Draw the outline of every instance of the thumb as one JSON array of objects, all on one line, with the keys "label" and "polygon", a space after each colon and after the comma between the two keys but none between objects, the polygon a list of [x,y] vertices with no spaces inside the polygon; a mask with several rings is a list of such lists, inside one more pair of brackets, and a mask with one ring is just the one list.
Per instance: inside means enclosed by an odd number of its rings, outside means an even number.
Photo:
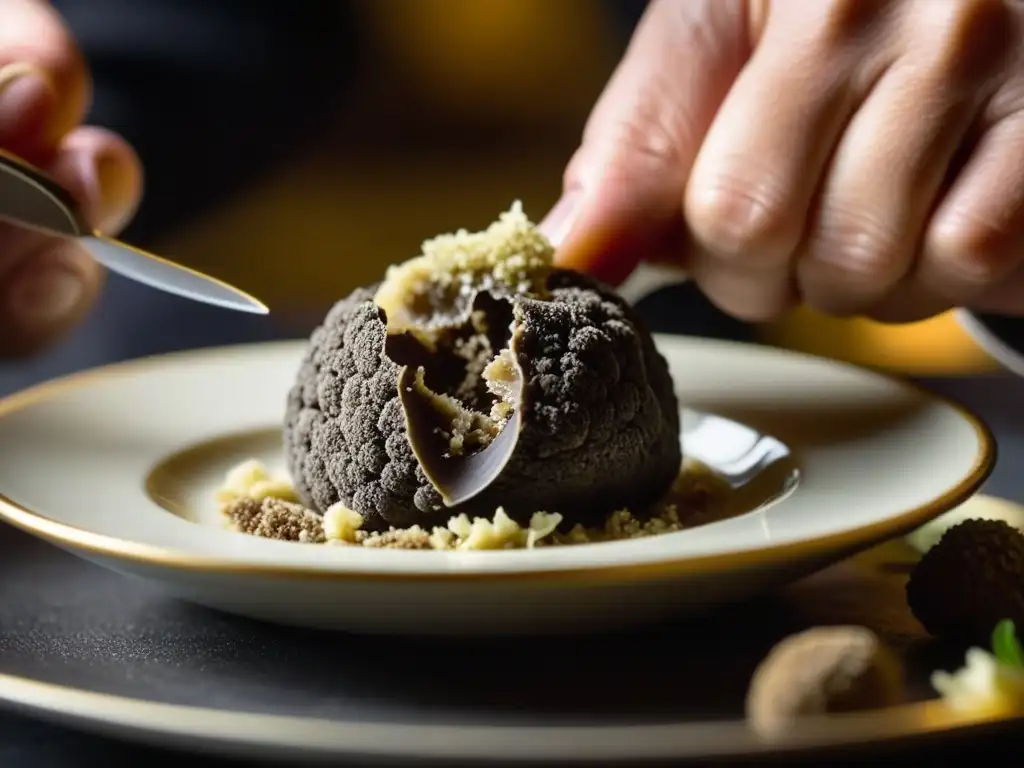
[{"label": "thumb", "polygon": [[687,178],[705,134],[751,49],[747,0],[654,0],[648,7],[621,62],[591,114],[581,144],[564,172],[563,197],[539,226],[557,247],[559,265],[587,272],[615,285],[624,280],[640,261],[668,253],[681,261],[684,238],[682,207]]}]

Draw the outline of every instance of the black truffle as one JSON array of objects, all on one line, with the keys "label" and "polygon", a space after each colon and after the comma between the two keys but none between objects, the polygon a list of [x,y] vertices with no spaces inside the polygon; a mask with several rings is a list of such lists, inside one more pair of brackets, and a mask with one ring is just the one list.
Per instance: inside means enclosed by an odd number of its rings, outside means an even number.
[{"label": "black truffle", "polygon": [[[474,290],[469,309],[459,320],[433,327],[433,344],[414,333],[389,331],[386,312],[374,302],[377,286],[359,289],[335,305],[312,337],[288,401],[284,434],[287,459],[298,494],[304,503],[321,513],[338,501],[363,515],[365,530],[438,525],[459,512],[490,518],[498,506],[522,524],[536,511],[559,512],[567,522],[596,522],[622,506],[642,510],[668,490],[680,471],[679,413],[669,370],[642,321],[611,289],[576,273],[553,269],[546,276],[544,298],[498,290]],[[483,366],[489,361],[505,362],[488,382]],[[451,426],[462,417],[461,432]]]},{"label": "black truffle", "polygon": [[1001,619],[1011,619],[1019,626],[1024,626],[1024,534],[1003,521],[970,519],[951,527],[933,548],[927,551],[912,573],[906,587],[908,604],[915,616],[933,636],[971,643],[982,643],[987,647],[994,628]]}]

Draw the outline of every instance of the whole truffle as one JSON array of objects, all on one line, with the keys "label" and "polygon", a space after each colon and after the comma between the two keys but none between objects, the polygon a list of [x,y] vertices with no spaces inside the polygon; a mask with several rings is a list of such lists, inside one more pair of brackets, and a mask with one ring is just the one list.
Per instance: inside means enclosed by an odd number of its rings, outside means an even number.
[{"label": "whole truffle", "polygon": [[486,233],[460,234],[424,245],[427,255],[394,270],[382,284],[359,289],[336,304],[313,335],[288,400],[284,437],[288,465],[301,501],[320,513],[339,501],[363,516],[365,530],[440,525],[460,512],[490,518],[498,507],[522,525],[537,511],[559,512],[567,523],[598,521],[624,506],[639,510],[655,502],[673,484],[681,465],[678,407],[668,367],[642,322],[620,296],[592,279],[550,266],[550,247],[515,208]]},{"label": "whole truffle", "polygon": [[783,736],[803,717],[887,707],[901,702],[904,697],[902,668],[898,660],[869,629],[856,626],[816,627],[786,638],[772,649],[754,673],[747,697],[747,723],[760,736],[771,739]]},{"label": "whole truffle", "polygon": [[906,590],[908,604],[913,613],[929,633],[935,636],[987,646],[993,629],[1001,619],[1011,619],[1019,626],[1024,626],[1024,534],[1003,521],[973,519],[964,521],[948,529],[938,543],[926,552],[911,574]]}]

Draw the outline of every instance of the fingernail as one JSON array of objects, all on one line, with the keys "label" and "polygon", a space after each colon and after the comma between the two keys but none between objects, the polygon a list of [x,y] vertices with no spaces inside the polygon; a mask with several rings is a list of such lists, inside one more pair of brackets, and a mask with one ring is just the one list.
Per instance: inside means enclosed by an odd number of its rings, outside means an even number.
[{"label": "fingernail", "polygon": [[563,243],[571,231],[578,216],[579,206],[583,193],[581,189],[576,188],[566,191],[563,195],[538,226],[538,228],[551,242],[557,248]]},{"label": "fingernail", "polygon": [[117,157],[100,155],[95,161],[90,170],[90,183],[93,188],[98,207],[94,218],[97,227],[103,234],[114,234],[124,227],[134,212],[137,200],[137,183],[131,170]]},{"label": "fingernail", "polygon": [[80,276],[67,266],[54,265],[38,270],[29,270],[13,285],[9,295],[9,309],[17,321],[25,325],[45,325],[60,321],[77,307],[84,293],[84,284]]},{"label": "fingernail", "polygon": [[33,65],[25,63],[13,63],[0,68],[0,139],[6,145],[17,144],[24,138],[45,139],[46,125],[55,106],[55,92],[46,73]]}]

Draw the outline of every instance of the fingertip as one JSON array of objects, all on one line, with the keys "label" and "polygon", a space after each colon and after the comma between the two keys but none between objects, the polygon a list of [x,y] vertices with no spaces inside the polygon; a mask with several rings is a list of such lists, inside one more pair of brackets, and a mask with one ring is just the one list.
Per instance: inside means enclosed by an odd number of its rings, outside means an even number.
[{"label": "fingertip", "polygon": [[614,247],[602,233],[602,227],[594,225],[593,217],[586,211],[590,204],[581,188],[569,188],[537,227],[545,235],[555,248],[555,264],[560,267],[590,274],[606,282],[616,284],[627,276],[633,264],[621,276],[617,274],[617,255],[607,252]]},{"label": "fingertip", "polygon": [[89,255],[75,244],[48,238],[40,238],[33,251],[27,253],[5,277],[0,299],[0,321],[5,329],[0,340],[0,354],[20,356],[36,352],[54,342],[79,322],[95,301],[103,283],[103,271]]},{"label": "fingertip", "polygon": [[634,232],[607,216],[584,209],[579,214],[573,226],[561,243],[556,252],[556,263],[561,267],[589,274],[607,284],[618,285],[626,279],[640,261],[642,250]]},{"label": "fingertip", "polygon": [[104,234],[115,234],[124,228],[136,211],[143,192],[143,174],[140,159],[132,147],[120,136],[104,129],[88,126],[74,130],[63,140],[57,154],[48,169],[55,179],[66,187],[81,205],[90,224]]},{"label": "fingertip", "polygon": [[567,189],[576,184],[583,190],[572,226],[559,244],[558,263],[591,274],[608,283],[619,285],[640,262],[660,252],[682,232],[682,198],[694,157],[718,108],[747,57],[744,24],[740,23],[745,5],[739,2],[707,2],[683,4],[670,0],[650,3],[625,55],[588,118],[581,145],[570,162],[565,175]]},{"label": "fingertip", "polygon": [[623,282],[642,261],[682,262],[683,225],[681,208],[677,198],[670,198],[664,194],[664,184],[641,182],[627,174],[608,174],[590,189],[573,191],[570,204],[562,200],[551,212],[555,220],[560,208],[571,207],[570,224],[550,225],[552,229],[561,228],[564,234],[557,243],[556,262],[559,266],[587,273],[608,284],[617,285]]}]

